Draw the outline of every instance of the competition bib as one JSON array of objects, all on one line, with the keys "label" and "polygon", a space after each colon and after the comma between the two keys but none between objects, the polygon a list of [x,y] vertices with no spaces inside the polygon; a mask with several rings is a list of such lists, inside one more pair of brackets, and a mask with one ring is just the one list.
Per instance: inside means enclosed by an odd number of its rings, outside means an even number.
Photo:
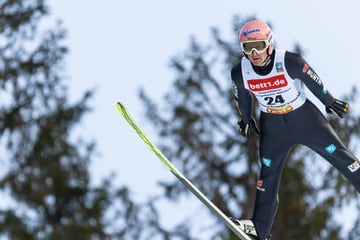
[{"label": "competition bib", "polygon": [[284,114],[292,111],[301,106],[305,102],[306,98],[300,80],[293,79],[288,75],[284,67],[284,59],[285,51],[281,51],[277,50],[275,54],[274,65],[273,69],[268,75],[262,76],[257,74],[253,69],[249,60],[243,58],[242,67],[244,83],[245,88],[251,91],[257,99],[259,103],[261,111],[276,114]]}]

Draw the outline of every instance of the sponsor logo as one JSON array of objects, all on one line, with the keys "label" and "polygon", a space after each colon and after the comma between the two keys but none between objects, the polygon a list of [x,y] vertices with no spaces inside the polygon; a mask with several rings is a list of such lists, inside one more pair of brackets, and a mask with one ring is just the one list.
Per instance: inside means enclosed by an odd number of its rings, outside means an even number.
[{"label": "sponsor logo", "polygon": [[354,163],[348,166],[348,168],[352,173],[356,171],[360,168],[360,166],[359,162],[355,161]]},{"label": "sponsor logo", "polygon": [[266,167],[270,167],[271,165],[271,160],[266,158],[262,158],[262,162]]},{"label": "sponsor logo", "polygon": [[257,190],[262,191],[260,192],[265,192],[265,188],[261,187],[263,186],[263,180],[260,180],[260,178],[257,182],[257,187],[256,185]]},{"label": "sponsor logo", "polygon": [[304,64],[303,69],[302,68],[303,73],[306,73],[309,68],[309,65],[308,64]]},{"label": "sponsor logo", "polygon": [[326,151],[331,154],[335,152],[336,148],[337,147],[333,144],[331,144],[325,148]]},{"label": "sponsor logo", "polygon": [[280,75],[269,78],[261,79],[254,79],[248,80],[248,86],[250,90],[254,92],[270,90],[281,88],[288,85],[288,83],[284,75]]},{"label": "sponsor logo", "polygon": [[233,95],[236,97],[234,98],[239,98],[238,95],[238,89],[236,85],[234,83],[232,87],[233,93]]},{"label": "sponsor logo", "polygon": [[313,80],[319,85],[323,85],[322,84],[320,77],[310,68],[308,64],[304,64],[302,72],[303,71],[305,73]]},{"label": "sponsor logo", "polygon": [[283,107],[277,108],[268,108],[266,109],[268,113],[277,114],[283,114],[293,111],[293,107],[292,105],[288,105]]},{"label": "sponsor logo", "polygon": [[279,72],[283,72],[284,71],[283,66],[284,65],[280,62],[278,63],[276,63],[275,68],[276,66],[276,71]]},{"label": "sponsor logo", "polygon": [[246,37],[250,34],[253,33],[260,32],[260,29],[254,29],[246,31],[242,34]]}]

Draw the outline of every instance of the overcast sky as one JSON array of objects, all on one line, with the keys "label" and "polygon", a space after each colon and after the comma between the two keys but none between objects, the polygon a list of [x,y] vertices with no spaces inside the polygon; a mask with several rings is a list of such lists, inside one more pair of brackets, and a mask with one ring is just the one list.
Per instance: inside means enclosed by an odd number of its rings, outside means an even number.
[{"label": "overcast sky", "polygon": [[200,42],[210,41],[210,27],[217,27],[227,39],[237,39],[231,33],[231,21],[235,14],[244,17],[254,16],[271,23],[274,31],[277,48],[293,49],[295,43],[299,43],[306,53],[305,58],[317,72],[335,97],[339,97],[350,90],[358,81],[357,70],[359,63],[360,48],[356,45],[360,35],[358,30],[360,18],[356,1],[271,1],[249,1],[229,0],[223,1],[187,0],[175,1],[155,0],[151,1],[141,0],[86,0],[64,1],[57,0],[50,3],[52,15],[63,20],[63,25],[68,31],[67,45],[71,49],[66,61],[66,73],[68,77],[71,99],[78,99],[86,89],[97,87],[96,95],[92,101],[94,109],[92,113],[86,115],[79,128],[83,135],[96,140],[99,154],[93,161],[91,171],[95,182],[115,171],[118,176],[115,185],[129,185],[137,199],[144,199],[156,190],[156,181],[160,179],[173,179],[173,177],[139,139],[122,119],[115,107],[117,100],[125,103],[135,119],[154,141],[158,140],[150,125],[144,117],[145,109],[141,106],[137,91],[141,86],[156,100],[161,101],[163,95],[171,86],[173,79],[173,72],[168,67],[170,58],[182,52],[188,45],[190,36],[194,36]]}]

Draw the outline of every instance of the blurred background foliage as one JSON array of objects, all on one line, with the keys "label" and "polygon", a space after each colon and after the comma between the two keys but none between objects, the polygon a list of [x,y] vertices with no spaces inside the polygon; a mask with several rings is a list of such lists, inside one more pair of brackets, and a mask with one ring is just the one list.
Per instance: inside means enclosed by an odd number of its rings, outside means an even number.
[{"label": "blurred background foliage", "polygon": [[[96,141],[73,135],[74,129],[91,109],[91,99],[95,93],[93,89],[85,90],[82,96],[74,102],[69,101],[68,91],[64,76],[64,64],[69,49],[64,43],[66,32],[60,21],[47,28],[40,27],[50,14],[46,0],[10,0],[0,2],[0,132],[1,152],[0,161],[4,168],[0,177],[0,187],[3,198],[0,210],[0,238],[16,240],[51,239],[145,239],[202,239],[201,236],[193,236],[192,227],[186,219],[171,229],[160,224],[162,212],[158,204],[161,200],[176,202],[181,196],[189,194],[188,190],[175,179],[170,182],[159,182],[159,187],[163,190],[161,195],[151,197],[144,203],[136,202],[127,186],[113,187],[111,175],[96,187],[90,184],[89,166],[96,150]],[[246,141],[237,132],[237,114],[233,104],[229,71],[242,57],[237,43],[222,38],[219,29],[213,28],[209,44],[200,44],[193,36],[184,52],[173,57],[170,64],[176,76],[171,87],[161,103],[154,102],[144,88],[139,91],[147,119],[152,123],[162,140],[158,146],[201,191],[228,215],[240,218],[251,217],[254,200],[256,180],[258,169],[258,143],[255,135]],[[339,173],[307,148],[295,146],[290,153],[287,167],[283,176],[280,194],[280,206],[273,232],[274,239],[341,239],[340,233],[341,227],[335,220],[339,211],[351,202],[360,209],[356,192]],[[354,148],[358,140],[360,117],[351,112],[343,119],[330,118],[331,123],[347,145]],[[210,239],[237,239],[234,235],[222,224],[215,224]],[[359,232],[360,217],[344,239],[356,240]],[[251,18],[233,17],[234,37],[243,23]],[[343,98],[351,103],[357,101],[358,93],[355,87]],[[295,45],[293,51],[302,52],[300,46]]]}]

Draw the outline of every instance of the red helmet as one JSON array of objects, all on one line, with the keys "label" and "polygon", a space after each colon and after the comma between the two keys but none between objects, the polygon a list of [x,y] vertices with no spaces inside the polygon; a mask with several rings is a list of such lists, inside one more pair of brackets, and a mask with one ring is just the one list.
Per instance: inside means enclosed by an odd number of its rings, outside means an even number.
[{"label": "red helmet", "polygon": [[273,35],[271,30],[269,26],[266,23],[259,20],[254,20],[247,22],[242,28],[239,35],[239,40],[243,51],[244,51],[243,44],[247,42],[252,42],[263,41],[266,45],[266,50],[269,46],[269,54],[271,54],[272,50]]}]

